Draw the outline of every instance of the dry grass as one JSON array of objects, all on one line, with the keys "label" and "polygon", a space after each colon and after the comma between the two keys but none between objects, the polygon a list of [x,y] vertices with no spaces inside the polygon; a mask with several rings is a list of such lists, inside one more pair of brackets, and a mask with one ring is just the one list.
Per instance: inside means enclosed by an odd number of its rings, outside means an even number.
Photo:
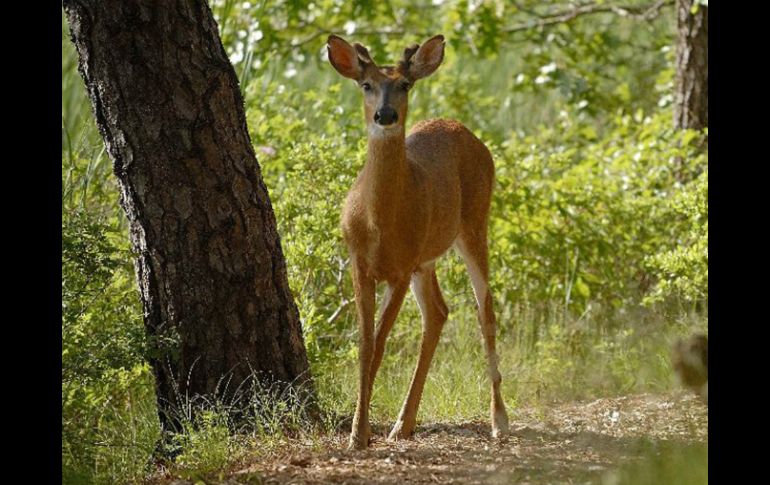
[{"label": "dry grass", "polygon": [[[512,433],[499,441],[489,438],[489,424],[480,420],[451,424],[429,423],[419,426],[413,440],[389,443],[385,438],[386,427],[377,427],[371,449],[364,451],[346,451],[347,435],[342,432],[319,436],[314,439],[289,439],[269,450],[255,450],[251,464],[247,460],[228,474],[208,483],[235,484],[433,484],[521,484],[582,483],[609,485],[625,483],[649,483],[639,478],[674,480],[680,483],[706,483],[696,481],[706,473],[707,457],[704,453],[708,426],[707,407],[689,393],[679,392],[665,395],[644,394],[579,402],[569,402],[522,409],[512,414]],[[666,464],[669,456],[680,456],[683,452],[690,460],[673,470],[682,477],[671,477]],[[151,484],[191,484],[157,474]]]}]

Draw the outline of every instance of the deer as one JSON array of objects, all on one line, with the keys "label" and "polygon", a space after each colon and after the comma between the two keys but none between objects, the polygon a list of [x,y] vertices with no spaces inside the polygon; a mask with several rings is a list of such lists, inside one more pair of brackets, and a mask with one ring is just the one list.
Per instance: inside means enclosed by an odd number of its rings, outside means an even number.
[{"label": "deer", "polygon": [[[371,438],[369,411],[374,380],[382,361],[386,341],[410,286],[422,316],[422,335],[419,357],[404,404],[388,437],[389,441],[411,438],[415,430],[417,413],[427,376],[448,312],[436,275],[435,262],[453,246],[458,250],[468,271],[475,296],[491,387],[491,436],[496,438],[508,433],[508,419],[501,393],[501,381],[496,350],[496,322],[489,285],[488,245],[487,233],[494,178],[494,163],[489,149],[464,125],[455,120],[433,119],[417,122],[406,137],[405,126],[408,109],[408,95],[416,81],[431,75],[443,61],[445,44],[443,35],[433,36],[421,45],[415,44],[406,47],[397,65],[377,65],[361,43],[350,44],[340,36],[330,35],[327,41],[328,60],[339,74],[356,82],[362,91],[368,142],[366,160],[346,198],[341,213],[341,230],[349,253],[359,335],[359,374],[357,403],[348,445],[348,450],[367,449]],[[384,281],[386,286],[376,327],[375,322],[376,286]]]},{"label": "deer", "polygon": [[671,348],[671,358],[672,366],[682,385],[686,387],[698,395],[702,401],[708,404],[708,337],[701,333],[693,335],[686,339],[678,339]]}]

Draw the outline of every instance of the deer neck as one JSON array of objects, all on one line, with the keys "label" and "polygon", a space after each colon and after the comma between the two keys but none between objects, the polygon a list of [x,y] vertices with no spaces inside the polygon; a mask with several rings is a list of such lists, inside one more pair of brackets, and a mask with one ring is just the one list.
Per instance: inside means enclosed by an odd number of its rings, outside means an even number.
[{"label": "deer neck", "polygon": [[371,132],[368,141],[367,160],[362,172],[362,193],[364,197],[367,212],[371,222],[380,227],[394,222],[399,209],[403,203],[409,172],[405,148],[405,136],[403,130],[397,134],[384,137]]}]

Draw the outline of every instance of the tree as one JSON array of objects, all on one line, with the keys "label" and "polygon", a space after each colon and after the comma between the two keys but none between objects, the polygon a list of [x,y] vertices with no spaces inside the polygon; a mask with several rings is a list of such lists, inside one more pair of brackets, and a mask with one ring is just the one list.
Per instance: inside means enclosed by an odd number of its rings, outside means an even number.
[{"label": "tree", "polygon": [[289,288],[285,263],[272,207],[249,136],[238,81],[219,39],[217,25],[205,0],[184,0],[173,2],[146,0],[65,0],[63,4],[79,59],[79,70],[85,82],[99,129],[113,163],[121,194],[121,204],[127,217],[146,329],[151,345],[149,359],[154,372],[161,421],[165,430],[175,425],[171,416],[182,398],[216,394],[223,398],[255,374],[273,382],[294,382],[309,391],[312,385],[297,309]]},{"label": "tree", "polygon": [[676,72],[675,113],[675,125],[681,129],[694,129],[699,130],[708,126],[708,7],[703,0],[676,0],[677,28]]}]

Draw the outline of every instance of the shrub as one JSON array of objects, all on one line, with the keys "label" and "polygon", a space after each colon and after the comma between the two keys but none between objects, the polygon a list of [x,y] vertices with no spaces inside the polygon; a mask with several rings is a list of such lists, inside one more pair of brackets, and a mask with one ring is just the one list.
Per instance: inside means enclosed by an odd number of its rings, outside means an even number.
[{"label": "shrub", "polygon": [[659,280],[648,298],[647,302],[659,301],[668,298],[679,298],[686,301],[697,302],[708,299],[708,172],[706,169],[698,178],[681,188],[671,200],[671,209],[682,218],[689,229],[670,243],[665,246],[663,251],[647,258],[647,264],[658,276]]},{"label": "shrub", "polygon": [[64,214],[62,229],[62,450],[64,483],[114,483],[119,480],[141,477],[158,434],[158,426],[152,377],[149,368],[143,359],[144,340],[139,306],[128,251],[118,242],[122,237],[113,227],[81,210],[75,210]]}]

